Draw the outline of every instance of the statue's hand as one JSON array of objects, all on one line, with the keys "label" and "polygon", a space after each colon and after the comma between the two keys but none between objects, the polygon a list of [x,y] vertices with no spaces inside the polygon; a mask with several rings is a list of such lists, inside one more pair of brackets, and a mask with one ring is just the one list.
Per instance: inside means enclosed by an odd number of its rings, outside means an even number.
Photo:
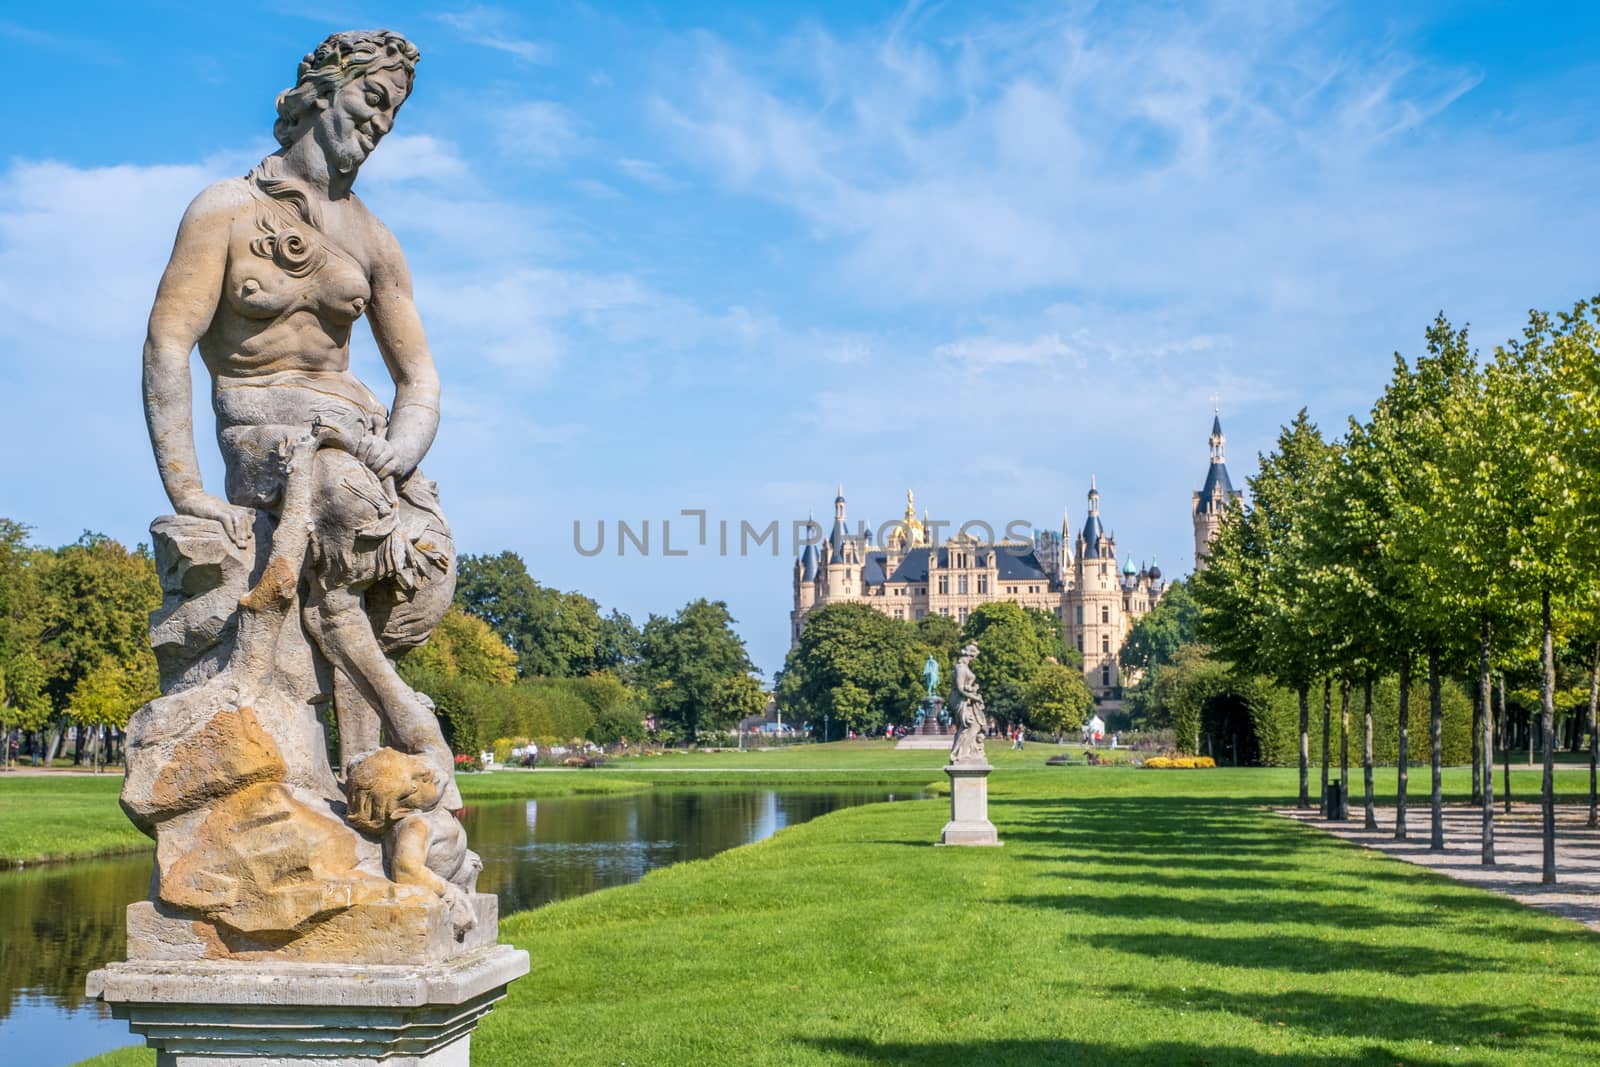
[{"label": "statue's hand", "polygon": [[364,435],[351,451],[354,456],[371,470],[380,480],[395,474],[399,467],[399,458],[393,446],[386,437],[375,435]]},{"label": "statue's hand", "polygon": [[255,513],[250,509],[234,505],[208,493],[200,492],[176,503],[176,511],[181,515],[214,520],[220,524],[228,537],[240,548],[245,548],[251,539]]}]

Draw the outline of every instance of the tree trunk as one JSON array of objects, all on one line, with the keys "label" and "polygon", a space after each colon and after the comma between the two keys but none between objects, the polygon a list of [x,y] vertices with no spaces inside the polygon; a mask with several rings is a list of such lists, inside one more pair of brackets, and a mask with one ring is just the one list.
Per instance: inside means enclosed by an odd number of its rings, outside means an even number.
[{"label": "tree trunk", "polygon": [[1543,767],[1541,795],[1543,834],[1543,858],[1542,885],[1556,884],[1553,745],[1555,672],[1550,594],[1547,587],[1541,595],[1542,656],[1543,674],[1541,689],[1541,729],[1543,745]]},{"label": "tree trunk", "polygon": [[1298,808],[1309,809],[1309,729],[1308,686],[1302,685],[1298,690],[1299,714],[1299,793]]},{"label": "tree trunk", "polygon": [[81,767],[86,729],[83,722],[79,721],[74,723],[74,746],[73,763],[74,767]]},{"label": "tree trunk", "polygon": [[1590,771],[1588,828],[1600,827],[1600,717],[1596,717],[1600,710],[1600,641],[1595,646],[1594,662],[1591,675],[1591,689],[1589,707],[1589,741]]},{"label": "tree trunk", "polygon": [[48,767],[52,765],[57,755],[65,735],[66,724],[65,717],[60,717],[57,721],[52,731],[45,753],[44,765]]},{"label": "tree trunk", "polygon": [[1511,727],[1505,692],[1505,677],[1503,673],[1499,677],[1499,699],[1502,728],[1503,761],[1504,769],[1504,810],[1509,815],[1512,808],[1511,776],[1510,765]]},{"label": "tree trunk", "polygon": [[1331,815],[1328,803],[1328,793],[1330,762],[1331,709],[1332,703],[1332,680],[1330,676],[1324,679],[1324,689],[1321,748],[1321,795],[1320,804],[1322,813],[1325,818]]},{"label": "tree trunk", "polygon": [[1472,777],[1470,803],[1478,805],[1481,801],[1482,764],[1483,756],[1481,741],[1483,730],[1484,703],[1481,698],[1474,702],[1473,709],[1471,737]]},{"label": "tree trunk", "polygon": [[1439,851],[1445,848],[1442,808],[1442,711],[1439,666],[1439,650],[1436,645],[1429,648],[1430,759],[1431,769],[1431,791],[1430,850]]},{"label": "tree trunk", "polygon": [[1405,840],[1407,836],[1407,804],[1409,744],[1409,696],[1411,669],[1411,658],[1409,652],[1402,660],[1399,673],[1398,742],[1397,765],[1397,796],[1396,819],[1394,836],[1398,840]]},{"label": "tree trunk", "polygon": [[1341,794],[1345,811],[1344,817],[1348,819],[1349,787],[1349,725],[1350,679],[1346,677],[1341,680],[1340,756],[1340,776]]},{"label": "tree trunk", "polygon": [[1363,761],[1365,820],[1365,830],[1375,830],[1379,829],[1375,814],[1374,788],[1373,745],[1373,702],[1372,698],[1373,680],[1370,670],[1364,678],[1364,738]]},{"label": "tree trunk", "polygon": [[1481,863],[1489,867],[1495,864],[1493,785],[1493,733],[1491,656],[1492,624],[1486,616],[1482,622],[1480,646],[1478,718],[1482,734],[1480,747],[1482,756],[1480,798],[1482,814]]}]

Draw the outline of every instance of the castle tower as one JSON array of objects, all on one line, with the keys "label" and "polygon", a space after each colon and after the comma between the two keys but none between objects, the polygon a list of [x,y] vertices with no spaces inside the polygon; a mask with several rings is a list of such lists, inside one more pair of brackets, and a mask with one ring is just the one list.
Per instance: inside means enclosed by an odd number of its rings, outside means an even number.
[{"label": "castle tower", "polygon": [[851,596],[856,592],[861,561],[859,547],[856,541],[848,536],[846,521],[846,504],[840,484],[834,504],[834,522],[822,555],[825,598],[829,601]]},{"label": "castle tower", "polygon": [[1202,489],[1193,495],[1192,509],[1195,549],[1195,570],[1204,569],[1210,544],[1219,531],[1223,517],[1231,503],[1242,500],[1243,493],[1234,490],[1225,463],[1225,438],[1220,423],[1220,414],[1215,412],[1210,439],[1210,460],[1207,476]]},{"label": "castle tower", "polygon": [[1096,481],[1092,476],[1088,499],[1088,514],[1078,537],[1076,559],[1073,569],[1075,580],[1072,594],[1075,630],[1084,659],[1085,677],[1091,691],[1098,696],[1110,695],[1120,683],[1117,656],[1121,646],[1124,613],[1122,578],[1118,570],[1114,537],[1105,530],[1100,513],[1100,498]]}]

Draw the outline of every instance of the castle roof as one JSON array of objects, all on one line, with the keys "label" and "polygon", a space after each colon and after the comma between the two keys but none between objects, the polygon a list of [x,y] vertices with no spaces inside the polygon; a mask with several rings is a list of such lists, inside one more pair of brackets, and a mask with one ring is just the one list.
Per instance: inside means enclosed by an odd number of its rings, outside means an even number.
[{"label": "castle roof", "polygon": [[1090,513],[1081,532],[1086,545],[1082,555],[1086,559],[1100,559],[1099,542],[1104,531],[1098,514]]},{"label": "castle roof", "polygon": [[1202,513],[1208,513],[1214,510],[1221,510],[1235,494],[1225,463],[1218,461],[1210,465],[1205,483],[1201,491],[1198,510]]},{"label": "castle roof", "polygon": [[829,543],[832,550],[832,558],[837,562],[841,556],[846,537],[843,520],[836,516],[829,538]]},{"label": "castle roof", "polygon": [[818,565],[817,553],[814,545],[808,543],[801,554],[802,574],[802,581],[812,581],[817,577]]},{"label": "castle roof", "polygon": [[[1002,548],[990,547],[983,550],[994,556],[998,581],[1048,581],[1049,577],[1040,564],[1033,550],[1017,553]],[[930,548],[915,548],[906,553],[888,580],[894,583],[914,583],[927,581]],[[948,548],[940,547],[937,558],[939,567],[948,567]],[[874,553],[881,565],[883,553]],[[978,562],[985,564],[988,560],[981,555]]]}]

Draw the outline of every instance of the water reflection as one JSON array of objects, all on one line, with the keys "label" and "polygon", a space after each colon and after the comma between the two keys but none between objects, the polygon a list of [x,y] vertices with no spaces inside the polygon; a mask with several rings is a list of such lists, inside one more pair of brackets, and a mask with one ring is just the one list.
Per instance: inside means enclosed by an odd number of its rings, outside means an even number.
[{"label": "water reflection", "polygon": [[[781,829],[846,806],[912,797],[883,791],[767,792],[655,791],[618,797],[584,797],[486,803],[468,808],[466,824],[470,839],[485,861],[479,889],[498,894],[502,915],[640,879],[648,871],[766,838]],[[0,1062],[43,1067],[62,1067],[105,1050],[134,1043],[126,1027],[83,996],[83,977],[95,967],[124,955],[124,910],[128,902],[145,897],[153,868],[149,853],[0,873]]]}]

